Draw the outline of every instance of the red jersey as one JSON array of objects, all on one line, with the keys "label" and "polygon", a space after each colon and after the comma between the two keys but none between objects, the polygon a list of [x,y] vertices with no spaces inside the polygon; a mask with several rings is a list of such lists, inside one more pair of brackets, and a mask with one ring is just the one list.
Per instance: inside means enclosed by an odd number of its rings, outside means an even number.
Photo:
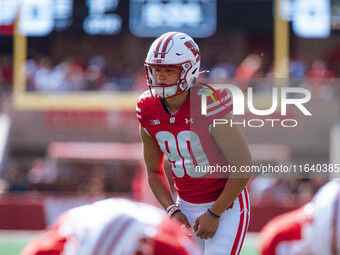
[{"label": "red jersey", "polygon": [[276,217],[267,223],[261,231],[259,236],[260,254],[265,255],[303,255],[320,254],[324,255],[339,254],[340,248],[340,225],[339,221],[340,213],[340,180],[334,180],[324,185],[317,193],[314,197],[312,201],[300,208]]},{"label": "red jersey", "polygon": [[[313,217],[310,211],[308,203],[307,205],[276,217],[267,223],[260,232],[259,241],[260,254],[265,255],[300,255],[323,254],[325,253],[316,253],[312,252],[312,244],[309,239],[309,234],[307,229],[313,221]],[[318,231],[317,235],[319,235]]]},{"label": "red jersey", "polygon": [[209,131],[210,127],[214,119],[220,119],[227,114],[232,111],[232,102],[230,94],[225,90],[219,93],[219,99],[213,99],[208,96],[206,98],[206,115],[201,115],[201,95],[203,91],[196,87],[191,89],[190,95],[177,113],[171,115],[162,104],[162,100],[153,98],[149,91],[144,92],[138,100],[137,107],[137,116],[141,126],[157,143],[161,151],[163,151],[171,164],[173,177],[176,189],[180,198],[191,203],[203,203],[215,201],[223,190],[223,189],[228,178],[213,178],[207,169],[201,166],[228,166],[229,164],[227,160],[215,142]]}]

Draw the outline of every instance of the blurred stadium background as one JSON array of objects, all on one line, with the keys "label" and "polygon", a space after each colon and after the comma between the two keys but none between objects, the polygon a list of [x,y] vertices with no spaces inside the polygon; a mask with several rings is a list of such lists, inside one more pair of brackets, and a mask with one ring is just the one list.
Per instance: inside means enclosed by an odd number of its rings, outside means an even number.
[{"label": "blurred stadium background", "polygon": [[[147,89],[143,64],[149,46],[154,38],[167,31],[184,31],[196,39],[202,54],[203,70],[209,70],[204,79],[239,79],[259,78],[260,82],[244,83],[242,89],[252,85],[257,101],[271,100],[271,83],[263,83],[263,79],[279,78],[281,86],[307,87],[312,93],[312,99],[306,106],[314,116],[308,118],[289,108],[286,116],[298,121],[298,127],[290,128],[264,126],[260,128],[243,127],[244,132],[250,145],[255,164],[268,163],[275,165],[300,164],[339,163],[340,121],[339,81],[340,71],[340,0],[143,0],[86,0],[0,0],[0,193],[0,254],[18,254],[24,244],[36,236],[63,211],[75,206],[112,196],[123,196],[146,202],[155,203],[146,183],[135,111],[135,104],[139,94]],[[316,175],[311,172],[301,178],[256,178],[249,182],[252,214],[249,231],[241,254],[257,254],[257,234],[266,222],[278,215],[296,208],[309,201],[321,185],[337,175],[333,174]],[[271,118],[280,118],[277,111]]]}]

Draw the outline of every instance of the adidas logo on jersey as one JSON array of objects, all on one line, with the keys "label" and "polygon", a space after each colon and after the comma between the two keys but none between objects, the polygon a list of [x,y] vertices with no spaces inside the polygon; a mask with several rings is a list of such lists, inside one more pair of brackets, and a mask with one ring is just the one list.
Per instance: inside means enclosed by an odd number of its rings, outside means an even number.
[{"label": "adidas logo on jersey", "polygon": [[150,120],[151,124],[151,125],[155,125],[160,124],[160,120],[158,119],[154,120]]}]

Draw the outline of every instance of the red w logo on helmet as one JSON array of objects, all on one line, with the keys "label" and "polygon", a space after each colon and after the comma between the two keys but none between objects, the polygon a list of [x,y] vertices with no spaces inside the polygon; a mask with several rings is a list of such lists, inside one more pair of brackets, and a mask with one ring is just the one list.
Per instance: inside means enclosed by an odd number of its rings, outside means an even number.
[{"label": "red w logo on helmet", "polygon": [[196,61],[199,61],[200,57],[200,52],[198,48],[196,47],[195,43],[190,40],[184,43],[184,45],[193,53],[196,58]]}]

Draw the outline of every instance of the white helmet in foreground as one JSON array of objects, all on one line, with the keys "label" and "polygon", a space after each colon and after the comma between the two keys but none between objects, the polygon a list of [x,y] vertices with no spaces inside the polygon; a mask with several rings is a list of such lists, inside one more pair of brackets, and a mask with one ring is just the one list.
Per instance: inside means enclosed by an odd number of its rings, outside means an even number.
[{"label": "white helmet in foreground", "polygon": [[[147,82],[149,86],[151,93],[154,98],[160,98],[162,99],[172,97],[181,93],[189,89],[194,84],[195,84],[199,74],[200,60],[200,52],[198,46],[191,37],[183,33],[177,32],[169,32],[162,35],[154,41],[149,50],[144,64],[146,68]],[[181,68],[180,76],[177,83],[168,85],[157,85],[155,77],[155,69],[158,68]]]}]

